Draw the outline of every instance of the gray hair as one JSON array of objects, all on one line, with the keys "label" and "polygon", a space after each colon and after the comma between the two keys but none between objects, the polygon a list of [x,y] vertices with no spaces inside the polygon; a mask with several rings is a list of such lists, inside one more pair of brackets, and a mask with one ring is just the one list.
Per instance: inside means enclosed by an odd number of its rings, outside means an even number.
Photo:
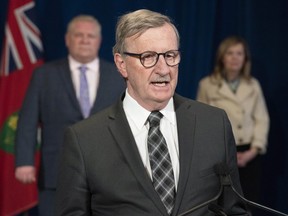
[{"label": "gray hair", "polygon": [[90,15],[79,15],[75,17],[68,23],[66,33],[70,33],[69,32],[73,31],[74,24],[79,21],[82,21],[91,22],[95,24],[99,32],[98,32],[101,37],[101,30],[102,28],[100,22],[94,17]]},{"label": "gray hair", "polygon": [[124,15],[119,18],[116,26],[115,43],[114,47],[113,48],[113,54],[118,53],[122,54],[125,50],[125,39],[132,36],[136,35],[139,36],[145,32],[147,30],[151,28],[161,27],[167,23],[172,26],[175,32],[177,38],[178,48],[180,44],[180,38],[179,33],[177,29],[169,17],[159,13],[145,9],[141,9],[136,11],[135,11]]}]

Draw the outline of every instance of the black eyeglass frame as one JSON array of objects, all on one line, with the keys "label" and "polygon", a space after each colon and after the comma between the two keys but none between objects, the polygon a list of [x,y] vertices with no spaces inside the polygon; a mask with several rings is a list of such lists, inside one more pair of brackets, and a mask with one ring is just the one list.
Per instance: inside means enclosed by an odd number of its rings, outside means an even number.
[{"label": "black eyeglass frame", "polygon": [[[133,57],[138,58],[143,66],[143,67],[148,68],[154,67],[157,63],[159,59],[159,56],[162,55],[163,55],[164,58],[167,65],[171,67],[177,66],[180,63],[181,59],[180,50],[170,50],[164,53],[159,53],[152,51],[146,51],[142,53],[135,53],[127,52],[123,52],[124,55],[127,55]],[[144,54],[146,54],[149,53],[156,54],[157,56],[155,63],[150,66],[146,66],[144,65],[144,61],[142,57],[143,57]],[[172,65],[167,63],[166,56],[168,54],[172,52],[177,52],[177,55],[174,56],[180,55],[179,56],[179,62],[175,64]]]}]

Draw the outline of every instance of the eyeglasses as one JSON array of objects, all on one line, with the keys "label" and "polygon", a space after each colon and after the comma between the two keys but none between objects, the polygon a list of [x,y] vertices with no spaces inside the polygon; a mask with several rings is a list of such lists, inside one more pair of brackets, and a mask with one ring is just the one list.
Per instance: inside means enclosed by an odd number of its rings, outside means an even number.
[{"label": "eyeglasses", "polygon": [[180,56],[180,51],[178,50],[170,50],[164,53],[159,53],[152,51],[147,51],[139,54],[135,53],[125,52],[123,54],[127,55],[132,57],[139,58],[140,61],[142,65],[146,68],[150,68],[156,65],[159,59],[159,55],[163,55],[164,58],[167,65],[172,67],[178,65],[180,62],[181,57]]}]

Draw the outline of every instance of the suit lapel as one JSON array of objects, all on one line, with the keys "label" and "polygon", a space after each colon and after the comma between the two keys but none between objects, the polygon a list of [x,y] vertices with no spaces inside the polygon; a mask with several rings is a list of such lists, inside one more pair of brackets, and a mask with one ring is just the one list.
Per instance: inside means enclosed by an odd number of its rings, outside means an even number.
[{"label": "suit lapel", "polygon": [[173,212],[173,215],[177,215],[185,192],[188,179],[189,172],[193,153],[194,141],[193,143],[194,137],[194,133],[196,121],[196,115],[192,111],[191,104],[185,103],[185,99],[177,95],[174,96],[174,101],[177,120],[178,139],[179,143],[179,155],[180,173],[175,204]]},{"label": "suit lapel", "polygon": [[227,83],[223,80],[221,86],[218,91],[219,93],[234,102],[240,105],[241,107],[242,102],[253,93],[253,89],[245,80],[241,79],[237,90],[235,94],[232,92]]},{"label": "suit lapel", "polygon": [[99,103],[99,99],[101,102],[101,97],[105,97],[105,93],[104,88],[105,90],[104,76],[106,75],[103,69],[103,65],[101,61],[101,58],[99,61],[99,77],[98,88],[96,90],[96,97],[93,104],[92,104],[90,113],[96,113],[97,109],[97,105],[95,105]]},{"label": "suit lapel", "polygon": [[252,86],[248,84],[247,81],[243,80],[241,80],[237,91],[236,94],[238,100],[241,104],[244,101],[253,94],[253,88],[250,87]]},{"label": "suit lapel", "polygon": [[131,170],[135,177],[143,188],[147,196],[152,200],[155,205],[163,215],[167,215],[166,210],[160,198],[155,190],[153,186],[150,178],[144,166],[132,133],[130,129],[129,124],[126,118],[121,101],[117,105],[116,111],[109,117],[114,120],[111,121],[110,128],[112,134],[115,138],[119,147],[121,150]]},{"label": "suit lapel", "polygon": [[228,98],[233,101],[237,101],[236,96],[231,90],[226,82],[226,81],[223,80],[220,87],[218,91],[220,95],[222,95],[227,98]]},{"label": "suit lapel", "polygon": [[67,59],[62,62],[64,63],[59,64],[58,70],[63,82],[64,87],[65,87],[70,98],[72,102],[72,106],[73,104],[79,111],[82,114],[81,110],[76,94],[72,81],[70,68],[69,67],[68,61]]},{"label": "suit lapel", "polygon": [[100,59],[99,62],[99,76],[98,89],[96,89],[96,97],[94,101],[94,103],[91,108],[91,112],[89,113],[95,113],[101,108],[103,108],[99,105],[103,104],[103,100],[104,101],[107,94],[107,90],[108,90],[110,86],[104,81],[108,80],[106,78],[107,75],[108,77],[110,73],[106,73],[107,70],[104,62]]}]

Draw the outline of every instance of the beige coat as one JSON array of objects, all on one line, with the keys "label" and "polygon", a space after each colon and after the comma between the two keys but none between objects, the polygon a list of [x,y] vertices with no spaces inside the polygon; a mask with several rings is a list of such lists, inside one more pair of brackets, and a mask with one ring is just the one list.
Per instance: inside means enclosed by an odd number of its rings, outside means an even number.
[{"label": "beige coat", "polygon": [[263,94],[259,83],[254,77],[249,81],[242,79],[235,94],[231,91],[225,80],[217,81],[209,76],[202,79],[199,84],[197,96],[197,100],[208,104],[214,106],[221,108],[225,110],[231,122],[236,144],[241,145],[251,143],[251,145],[260,149],[260,153],[264,154],[266,152],[268,131],[269,131],[269,117]]}]

